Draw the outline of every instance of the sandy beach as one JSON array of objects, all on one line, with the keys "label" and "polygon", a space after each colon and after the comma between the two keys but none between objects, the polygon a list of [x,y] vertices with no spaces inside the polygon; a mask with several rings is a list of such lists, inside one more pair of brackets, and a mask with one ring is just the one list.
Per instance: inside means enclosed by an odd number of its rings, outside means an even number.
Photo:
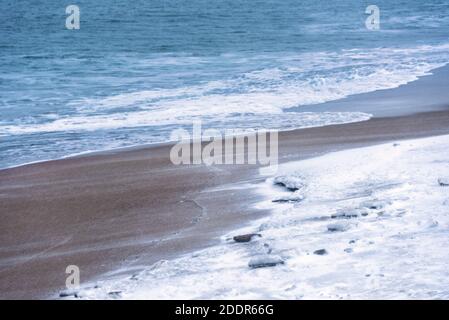
[{"label": "sandy beach", "polygon": [[[0,196],[2,209],[0,267],[0,289],[2,298],[55,298],[60,290],[64,289],[67,265],[75,264],[81,268],[81,282],[100,276],[117,275],[121,270],[132,271],[159,261],[214,244],[224,232],[268,213],[263,210],[250,209],[259,200],[256,194],[243,188],[233,188],[223,191],[218,190],[225,185],[242,185],[248,182],[264,181],[255,165],[227,166],[174,166],[169,159],[170,144],[150,147],[137,148],[34,164],[0,171]],[[405,139],[449,134],[449,111],[434,111],[403,116],[374,118],[365,122],[281,132],[279,138],[280,162],[305,159],[333,151]]]},{"label": "sandy beach", "polygon": [[397,299],[449,299],[449,252],[445,249],[449,239],[449,89],[449,1],[412,1],[405,6],[388,0],[372,4],[356,1],[259,1],[255,2],[219,1],[87,1],[71,4],[49,1],[24,2],[5,0],[0,2],[2,17],[0,44],[0,300],[202,299],[206,300]]}]

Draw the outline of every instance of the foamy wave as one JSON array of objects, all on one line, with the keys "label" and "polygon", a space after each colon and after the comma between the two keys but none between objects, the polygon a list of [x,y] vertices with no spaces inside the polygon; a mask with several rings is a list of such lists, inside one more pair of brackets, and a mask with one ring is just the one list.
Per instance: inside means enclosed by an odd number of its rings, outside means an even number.
[{"label": "foamy wave", "polygon": [[[260,115],[247,117],[244,119],[270,119],[271,115],[283,121],[292,114],[281,116],[287,108],[317,104],[339,99],[355,94],[398,87],[430,73],[434,69],[445,65],[449,59],[449,44],[438,46],[421,46],[413,48],[388,48],[343,50],[336,52],[322,52],[251,57],[246,57],[248,65],[265,66],[259,69],[246,70],[223,79],[196,85],[167,89],[155,89],[124,93],[99,99],[87,98],[74,101],[69,105],[75,107],[76,113],[56,119],[44,119],[43,122],[30,124],[25,121],[14,124],[0,125],[0,134],[17,134],[60,131],[87,131],[91,130],[186,124],[195,119],[211,119],[234,122],[243,114]],[[237,55],[223,58],[228,60],[229,65],[241,64]],[[304,115],[293,115],[295,121],[300,123],[301,128]],[[329,115],[324,115],[324,122],[328,124]]]},{"label": "foamy wave", "polygon": [[[192,124],[195,119],[192,115],[188,116],[174,115],[170,118],[161,111],[156,118],[154,113],[150,111],[126,113],[114,117],[108,116],[72,117],[38,125],[4,126],[0,128],[0,132],[8,134],[27,134],[43,132],[74,131],[89,130],[114,129],[130,127],[142,127],[152,126],[160,128],[175,123],[183,124],[187,126]],[[271,114],[269,113],[261,114],[245,114],[237,116],[217,118],[205,117],[205,123],[210,127],[218,129],[235,128],[252,130],[259,129],[281,129],[286,130],[290,129],[314,127],[363,121],[370,119],[371,115],[366,113],[356,112],[326,112],[322,113],[306,112],[290,112],[286,113]],[[167,139],[170,131],[166,131]]]}]

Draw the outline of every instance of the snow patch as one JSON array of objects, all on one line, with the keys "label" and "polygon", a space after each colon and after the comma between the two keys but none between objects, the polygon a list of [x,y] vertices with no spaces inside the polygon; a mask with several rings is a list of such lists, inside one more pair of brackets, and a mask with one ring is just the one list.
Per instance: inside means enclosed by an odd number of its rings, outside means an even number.
[{"label": "snow patch", "polygon": [[[387,144],[333,153],[321,157],[281,165],[278,177],[270,177],[258,189],[267,198],[259,206],[273,209],[273,214],[236,231],[231,234],[259,233],[257,240],[242,244],[226,241],[220,244],[146,269],[134,281],[130,278],[98,281],[99,287],[89,284],[77,294],[82,298],[113,298],[107,292],[120,292],[120,299],[293,299],[305,298],[330,299],[347,298],[374,299],[449,298],[449,278],[447,269],[449,233],[449,219],[448,210],[449,188],[442,188],[436,182],[439,178],[449,176],[448,161],[434,161],[448,158],[449,135],[424,139],[404,141],[397,145]],[[285,204],[271,202],[281,194],[293,194],[300,191],[306,195],[301,202]],[[252,268],[251,266],[268,261],[269,267]]]}]

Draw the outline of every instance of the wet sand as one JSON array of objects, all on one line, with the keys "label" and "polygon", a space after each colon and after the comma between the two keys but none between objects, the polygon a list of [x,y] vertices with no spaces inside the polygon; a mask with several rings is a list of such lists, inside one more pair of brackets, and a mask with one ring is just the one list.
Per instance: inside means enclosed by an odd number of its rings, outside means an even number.
[{"label": "wet sand", "polygon": [[[260,199],[246,185],[262,181],[256,165],[176,166],[169,161],[170,145],[158,145],[33,164],[0,171],[0,201],[1,213],[0,236],[0,299],[37,299],[54,298],[65,287],[66,267],[73,264],[80,267],[82,283],[100,276],[110,276],[122,272],[128,273],[163,259],[169,259],[178,255],[216,243],[225,232],[267,213],[250,208]],[[303,159],[338,150],[403,139],[449,134],[449,112],[445,110],[398,117],[374,118],[365,122],[281,132],[279,136],[279,150],[280,162]],[[231,185],[243,188],[226,188]]]}]

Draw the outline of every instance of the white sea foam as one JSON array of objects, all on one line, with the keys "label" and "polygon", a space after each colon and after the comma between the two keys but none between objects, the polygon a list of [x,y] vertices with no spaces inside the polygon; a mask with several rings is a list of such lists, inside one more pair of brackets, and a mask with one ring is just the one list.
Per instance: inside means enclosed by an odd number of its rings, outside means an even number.
[{"label": "white sea foam", "polygon": [[[219,299],[228,298],[251,299],[280,298],[287,299],[310,298],[331,299],[346,298],[449,298],[447,264],[449,253],[446,249],[449,238],[449,218],[447,214],[449,199],[449,188],[439,186],[438,180],[449,178],[449,162],[448,158],[449,136],[441,136],[332,153],[318,158],[285,164],[280,167],[279,175],[292,178],[281,181],[297,182],[299,176],[305,198],[302,203],[283,205],[272,203],[273,192],[286,192],[273,184],[276,180],[270,178],[260,186],[260,191],[268,197],[260,206],[273,208],[273,214],[223,237],[222,244],[172,260],[159,263],[139,273],[135,279],[123,278],[95,282],[100,286],[95,289],[92,282],[79,292],[81,298],[112,298],[107,292],[120,291],[120,298],[154,299],[193,298]],[[250,269],[247,262],[262,255],[273,255],[285,263],[269,268]],[[226,240],[229,236],[256,231],[262,236],[246,244],[233,244]]]},{"label": "white sea foam", "polygon": [[[191,126],[196,117],[202,115],[206,122],[214,124],[214,128],[221,129],[230,128],[253,129],[281,129],[285,130],[297,128],[304,128],[363,121],[368,120],[371,116],[370,114],[358,112],[331,112],[319,113],[309,112],[299,113],[295,112],[283,113],[276,113],[248,114],[232,117],[233,116],[213,118],[211,114],[208,118],[200,109],[196,114],[185,115],[181,112],[171,115],[162,109],[159,112],[147,111],[117,114],[115,116],[105,115],[72,117],[42,124],[26,125],[4,126],[0,129],[3,133],[14,134],[19,134],[45,132],[92,130],[151,126],[160,127],[174,124]],[[165,136],[169,137],[169,131]]]},{"label": "white sea foam", "polygon": [[[72,101],[68,106],[75,108],[76,112],[43,121],[24,121],[12,124],[0,124],[0,134],[23,134],[60,131],[78,131],[140,127],[145,126],[182,125],[198,119],[226,122],[232,127],[238,127],[238,118],[266,120],[273,115],[280,121],[275,124],[271,120],[270,127],[282,128],[282,124],[286,117],[278,116],[289,108],[326,102],[346,97],[350,95],[384,89],[394,88],[412,81],[447,63],[449,56],[449,45],[423,46],[411,48],[383,48],[343,50],[336,52],[322,52],[245,57],[245,63],[241,62],[242,57],[236,56],[211,57],[210,59],[222,59],[235,69],[230,76],[200,84],[173,88],[157,88],[132,92],[127,92],[103,98],[88,98]],[[255,67],[239,68],[241,64]],[[299,119],[297,127],[304,127]],[[327,120],[322,122],[328,124]]]}]

